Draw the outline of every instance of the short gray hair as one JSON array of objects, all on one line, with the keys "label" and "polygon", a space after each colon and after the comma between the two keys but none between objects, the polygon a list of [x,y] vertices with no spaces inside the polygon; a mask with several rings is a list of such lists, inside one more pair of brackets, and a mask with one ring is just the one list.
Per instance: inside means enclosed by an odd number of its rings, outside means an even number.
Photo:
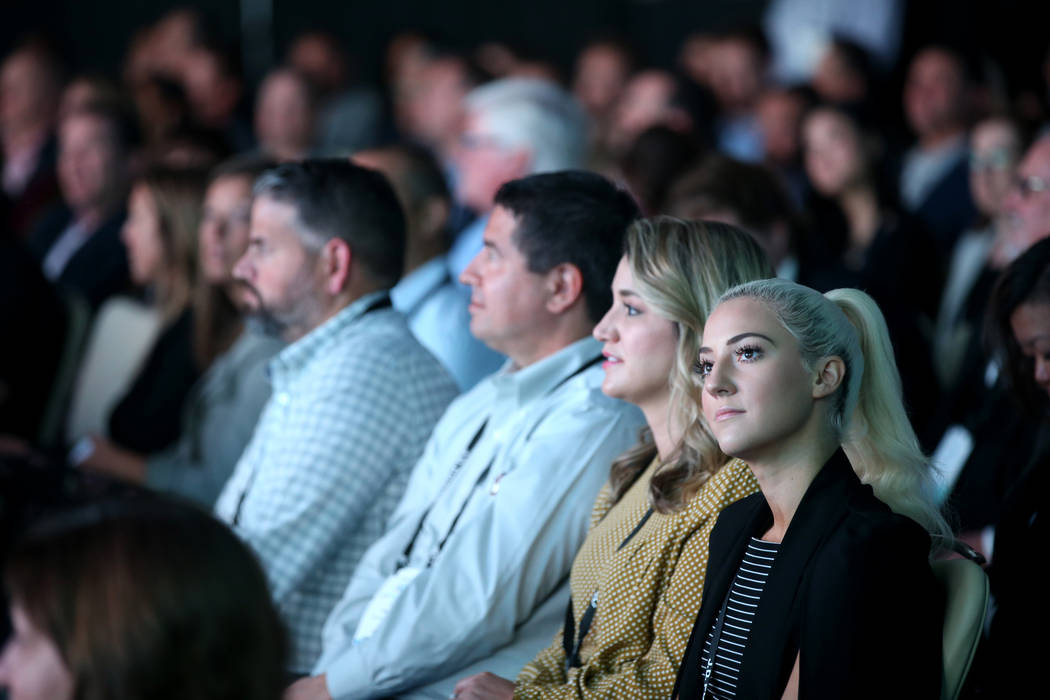
[{"label": "short gray hair", "polygon": [[488,83],[472,90],[466,97],[466,110],[481,117],[490,131],[506,146],[526,148],[533,153],[528,174],[579,168],[583,164],[586,147],[586,115],[573,96],[552,82],[535,78],[507,78]]}]

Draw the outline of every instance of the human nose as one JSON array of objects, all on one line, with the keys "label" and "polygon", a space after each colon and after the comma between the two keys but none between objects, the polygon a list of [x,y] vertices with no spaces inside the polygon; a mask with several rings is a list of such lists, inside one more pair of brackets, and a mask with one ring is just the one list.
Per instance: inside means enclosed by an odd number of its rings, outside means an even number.
[{"label": "human nose", "polygon": [[250,281],[252,277],[252,265],[250,259],[250,250],[244,253],[236,262],[233,268],[232,273],[233,277],[239,280]]},{"label": "human nose", "polygon": [[480,251],[470,262],[460,275],[459,280],[461,283],[469,286],[475,287],[480,279],[480,275],[478,271],[481,263],[481,257],[484,251]]},{"label": "human nose", "polygon": [[704,378],[704,388],[707,393],[713,396],[722,396],[731,394],[736,390],[732,381],[730,369],[724,366],[728,363],[722,362],[713,362]]},{"label": "human nose", "polygon": [[598,341],[607,342],[614,339],[615,331],[615,327],[610,318],[612,311],[611,307],[594,328],[592,334]]},{"label": "human nose", "polygon": [[1035,379],[1036,383],[1042,386],[1047,386],[1050,382],[1050,360],[1038,356],[1035,361]]}]

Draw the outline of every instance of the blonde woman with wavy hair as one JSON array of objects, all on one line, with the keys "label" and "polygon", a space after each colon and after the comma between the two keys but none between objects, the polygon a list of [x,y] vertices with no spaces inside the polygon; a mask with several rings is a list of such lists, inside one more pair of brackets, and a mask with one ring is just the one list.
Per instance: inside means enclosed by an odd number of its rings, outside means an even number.
[{"label": "blonde woman with wavy hair", "polygon": [[[696,368],[703,382],[702,412],[722,451],[748,463],[762,490],[725,509],[711,534],[709,572],[704,598],[674,692],[680,698],[780,697],[832,698],[937,697],[941,680],[941,603],[928,561],[932,544],[951,535],[934,502],[930,469],[904,411],[900,383],[884,318],[873,300],[861,290],[839,289],[825,294],[781,279],[744,284],[727,292],[706,322]],[[894,664],[884,664],[886,649],[893,649]]]},{"label": "blonde woman with wavy hair", "polygon": [[693,398],[697,393],[692,371],[705,318],[721,294],[735,284],[772,276],[772,270],[757,242],[746,232],[730,225],[658,217],[635,222],[627,231],[624,253],[613,281],[613,305],[596,327],[593,335],[604,343],[604,393],[638,405],[648,421],[638,444],[614,462],[609,483],[599,495],[592,513],[592,528],[574,561],[570,580],[571,596],[563,629],[512,681],[484,672],[458,682],[456,698],[668,698],[700,602],[710,530],[722,509],[758,488],[746,464],[726,458],[704,426]]}]

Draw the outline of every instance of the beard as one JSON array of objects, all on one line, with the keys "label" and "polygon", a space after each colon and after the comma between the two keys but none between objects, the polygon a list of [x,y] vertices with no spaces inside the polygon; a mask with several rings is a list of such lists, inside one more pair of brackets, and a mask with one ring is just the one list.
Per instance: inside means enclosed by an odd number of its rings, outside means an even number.
[{"label": "beard", "polygon": [[239,306],[248,323],[266,335],[292,342],[303,336],[315,327],[322,316],[321,302],[312,288],[304,285],[292,301],[280,306],[266,302],[257,288],[247,281],[239,280],[242,302]]}]

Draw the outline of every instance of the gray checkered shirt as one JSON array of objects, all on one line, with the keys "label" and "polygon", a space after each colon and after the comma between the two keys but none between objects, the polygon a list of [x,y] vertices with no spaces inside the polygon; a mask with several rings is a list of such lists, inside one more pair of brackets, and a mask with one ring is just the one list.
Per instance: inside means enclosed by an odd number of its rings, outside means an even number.
[{"label": "gray checkered shirt", "polygon": [[291,634],[290,670],[307,672],[321,653],[321,632],[325,619],[342,594],[362,553],[385,529],[388,518],[401,497],[407,479],[433,427],[457,392],[455,384],[435,358],[414,339],[400,313],[387,307],[365,313],[382,295],[372,294],[358,300],[277,355],[268,368],[273,391],[250,442],[216,504],[215,511],[254,549],[265,569],[275,601]]}]

